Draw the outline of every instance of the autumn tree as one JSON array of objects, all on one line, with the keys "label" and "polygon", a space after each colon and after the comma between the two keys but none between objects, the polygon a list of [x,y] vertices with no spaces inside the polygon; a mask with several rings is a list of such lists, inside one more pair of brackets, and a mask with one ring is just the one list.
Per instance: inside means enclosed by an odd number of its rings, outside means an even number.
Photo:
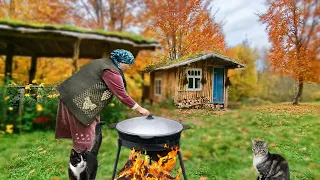
[{"label": "autumn tree", "polygon": [[246,41],[241,44],[234,47],[227,49],[227,53],[231,58],[236,60],[241,63],[246,65],[246,68],[238,70],[229,70],[228,73],[232,85],[230,87],[230,94],[229,96],[231,101],[237,101],[242,99],[245,98],[255,97],[257,94],[258,87],[257,82],[257,73],[256,69],[255,64],[259,56],[257,50],[249,47],[248,42],[247,43]]},{"label": "autumn tree", "polygon": [[53,0],[49,1],[45,0],[10,0],[8,1],[0,1],[0,11],[3,13],[0,13],[1,18],[8,18],[12,19],[19,20],[26,22],[48,23],[53,24],[64,24],[68,23],[69,17],[68,19],[70,8],[70,0],[65,2],[62,0]]},{"label": "autumn tree", "polygon": [[143,16],[146,29],[146,35],[150,35],[156,37],[165,49],[165,53],[169,59],[176,59],[187,54],[202,51],[217,51],[215,50],[225,51],[225,46],[224,37],[220,30],[219,26],[210,15],[209,1],[197,0],[174,0],[170,1],[162,0],[145,0],[145,12]]},{"label": "autumn tree", "polygon": [[320,29],[320,0],[267,0],[269,7],[268,11],[264,14],[259,15],[261,22],[267,25],[267,31],[269,35],[269,39],[272,45],[269,55],[270,63],[275,71],[290,75],[296,82],[298,86],[297,92],[293,100],[293,104],[298,104],[301,97],[304,83],[309,82],[320,82],[320,35],[319,37]]},{"label": "autumn tree", "polygon": [[259,62],[260,66],[262,66],[258,72],[258,88],[259,86],[258,94],[259,98],[263,99],[264,100],[275,102],[286,102],[292,100],[292,99],[294,95],[294,90],[293,88],[295,84],[295,81],[289,76],[283,76],[279,74],[274,72],[270,66],[270,61],[268,61],[268,51],[269,51],[266,47],[260,54]]},{"label": "autumn tree", "polygon": [[[0,1],[0,18],[3,18],[17,20],[25,22],[37,23],[52,24],[69,24],[70,20],[69,16],[72,0],[53,0],[49,1],[45,0],[6,0],[4,1]],[[69,62],[65,59],[54,59],[39,58],[37,65],[37,73],[36,80],[47,83],[54,83],[59,82],[64,75],[68,75],[68,71],[71,67],[67,62]],[[31,61],[31,57],[14,57],[13,62],[13,76],[14,80],[20,84],[28,84],[28,78]],[[0,61],[0,67],[4,66],[5,61]],[[3,74],[4,68],[1,68],[0,72]],[[60,74],[57,76],[50,76],[55,74]]]},{"label": "autumn tree", "polygon": [[73,7],[73,19],[75,20],[75,24],[92,29],[105,29],[111,31],[119,31],[119,32],[127,30],[130,27],[141,10],[139,6],[141,0],[74,0]]}]

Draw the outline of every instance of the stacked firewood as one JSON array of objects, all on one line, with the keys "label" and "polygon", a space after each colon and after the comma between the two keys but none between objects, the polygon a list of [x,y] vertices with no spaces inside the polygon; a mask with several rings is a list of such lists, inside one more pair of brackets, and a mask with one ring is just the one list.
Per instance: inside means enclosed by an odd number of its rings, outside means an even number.
[{"label": "stacked firewood", "polygon": [[208,108],[209,104],[210,104],[210,100],[206,97],[203,96],[198,98],[192,99],[186,99],[186,98],[177,102],[176,106],[179,108],[192,108],[197,109],[204,108]]}]

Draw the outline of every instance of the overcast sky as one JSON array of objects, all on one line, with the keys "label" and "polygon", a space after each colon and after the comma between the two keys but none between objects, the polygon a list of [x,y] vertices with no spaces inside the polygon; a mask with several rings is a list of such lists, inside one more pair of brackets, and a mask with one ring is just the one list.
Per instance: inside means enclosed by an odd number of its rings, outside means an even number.
[{"label": "overcast sky", "polygon": [[263,13],[267,11],[267,6],[264,4],[265,0],[212,0],[212,7],[213,5],[212,14],[218,10],[215,16],[216,22],[224,22],[223,31],[225,35],[225,39],[228,46],[233,46],[243,42],[243,40],[247,37],[252,47],[256,47],[260,49],[263,47],[269,47],[268,38],[267,34],[265,30],[265,25],[263,25],[259,22],[258,17],[255,13]]}]

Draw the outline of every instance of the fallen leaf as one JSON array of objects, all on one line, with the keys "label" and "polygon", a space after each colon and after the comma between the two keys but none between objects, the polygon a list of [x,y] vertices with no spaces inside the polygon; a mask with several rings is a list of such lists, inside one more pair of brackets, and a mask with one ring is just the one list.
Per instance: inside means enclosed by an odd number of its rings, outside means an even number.
[{"label": "fallen leaf", "polygon": [[306,151],[307,149],[308,148],[304,147],[299,150],[301,151]]},{"label": "fallen leaf", "polygon": [[193,155],[189,152],[185,152],[183,156],[187,158],[191,157]]},{"label": "fallen leaf", "polygon": [[208,178],[206,177],[200,177],[200,179],[198,180],[208,180]]},{"label": "fallen leaf", "polygon": [[311,166],[316,169],[317,169],[317,165],[315,163],[311,163]]},{"label": "fallen leaf", "polygon": [[309,157],[305,157],[304,160],[306,161],[310,161],[312,159]]},{"label": "fallen leaf", "polygon": [[34,169],[30,171],[29,174],[33,174],[35,171],[35,169]]}]

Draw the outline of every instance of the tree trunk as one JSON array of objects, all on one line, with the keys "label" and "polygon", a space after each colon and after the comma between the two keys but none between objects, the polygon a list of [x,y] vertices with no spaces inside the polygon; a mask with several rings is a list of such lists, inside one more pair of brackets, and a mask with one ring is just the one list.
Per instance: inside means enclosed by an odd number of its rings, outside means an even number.
[{"label": "tree trunk", "polygon": [[15,0],[11,0],[10,2],[9,17],[12,19],[16,18],[15,17]]},{"label": "tree trunk", "polygon": [[299,102],[301,98],[302,94],[303,86],[303,82],[301,81],[299,81],[298,87],[298,91],[294,99],[292,104],[295,105],[297,105]]},{"label": "tree trunk", "polygon": [[114,1],[109,1],[109,17],[110,15],[109,23],[109,27],[111,31],[116,31],[116,22],[118,14],[117,15],[116,8],[116,2]]},{"label": "tree trunk", "polygon": [[94,8],[96,16],[97,16],[97,20],[98,26],[100,29],[104,29],[104,20],[103,13],[102,0],[95,0],[95,4]]}]

